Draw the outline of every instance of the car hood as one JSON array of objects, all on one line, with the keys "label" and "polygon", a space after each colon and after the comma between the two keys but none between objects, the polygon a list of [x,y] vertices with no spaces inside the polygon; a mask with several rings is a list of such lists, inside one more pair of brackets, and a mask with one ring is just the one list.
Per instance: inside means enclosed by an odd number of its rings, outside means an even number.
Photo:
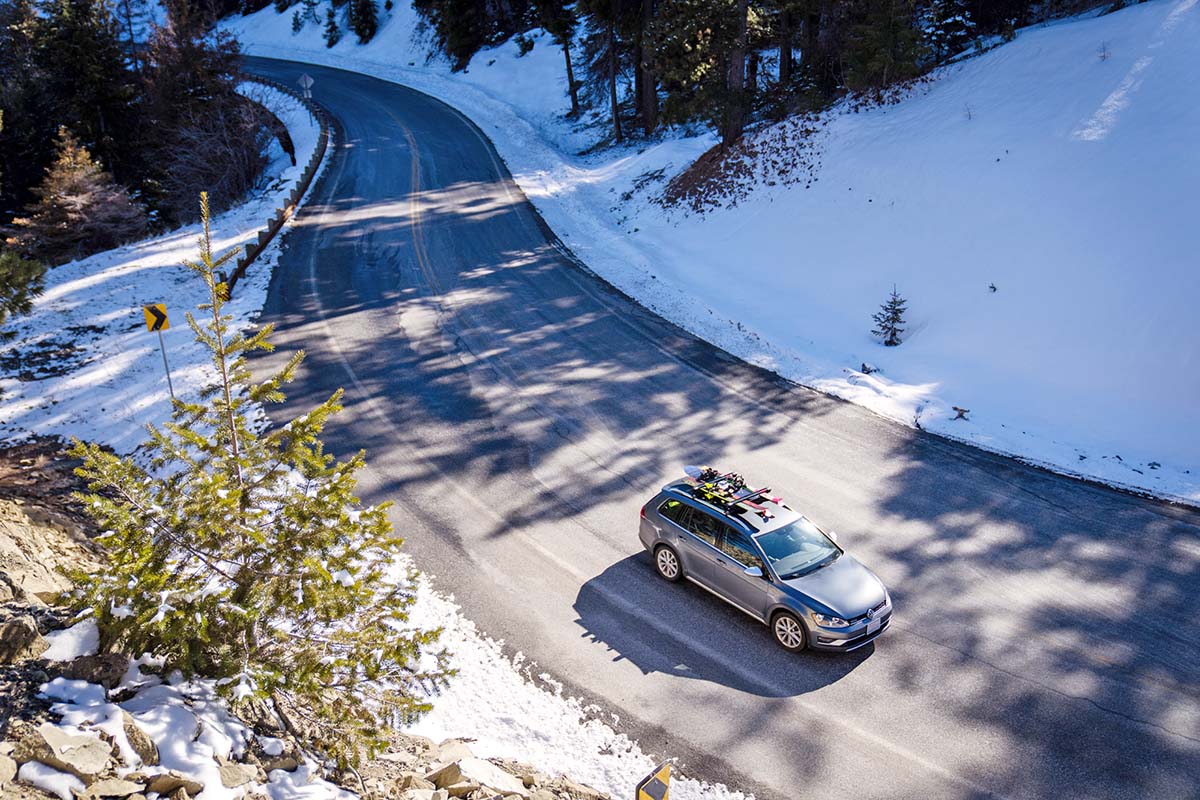
[{"label": "car hood", "polygon": [[789,587],[800,592],[824,606],[836,615],[848,619],[860,616],[883,601],[886,595],[882,582],[867,568],[852,556],[844,553],[836,561],[807,575],[783,582]]}]

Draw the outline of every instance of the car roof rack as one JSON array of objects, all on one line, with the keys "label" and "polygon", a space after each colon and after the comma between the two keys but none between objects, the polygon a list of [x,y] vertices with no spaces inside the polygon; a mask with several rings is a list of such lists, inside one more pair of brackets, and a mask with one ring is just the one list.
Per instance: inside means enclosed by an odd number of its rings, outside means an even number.
[{"label": "car roof rack", "polygon": [[780,498],[766,496],[771,491],[769,487],[755,489],[750,488],[741,475],[733,472],[723,473],[712,467],[687,465],[684,470],[686,476],[685,481],[694,497],[713,505],[726,512],[739,511],[751,511],[765,520],[770,520],[775,516],[774,512],[758,501],[763,500],[776,504],[780,503]]}]

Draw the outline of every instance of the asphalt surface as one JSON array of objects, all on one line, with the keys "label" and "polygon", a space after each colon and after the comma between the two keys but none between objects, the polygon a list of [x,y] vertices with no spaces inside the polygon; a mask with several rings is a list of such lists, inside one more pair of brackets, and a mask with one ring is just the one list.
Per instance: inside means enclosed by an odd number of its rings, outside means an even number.
[{"label": "asphalt surface", "polygon": [[[247,69],[292,84],[303,70],[316,78],[315,95],[341,126],[324,180],[301,215],[272,280],[265,318],[277,323],[280,355],[303,347],[309,356],[288,401],[288,411],[303,410],[344,386],[346,411],[328,429],[327,444],[337,454],[366,449],[369,463],[360,488],[366,501],[394,500],[393,519],[420,567],[456,596],[468,616],[582,696],[619,715],[621,727],[653,753],[679,757],[688,773],[774,798],[1200,798],[1200,514],[1063,478],[909,429],[752,368],[654,316],[574,263],[523,197],[488,141],[458,112],[417,91],[347,72],[250,58]],[[875,645],[847,655],[789,654],[773,645],[766,628],[693,586],[658,581],[636,538],[638,507],[687,463],[716,463],[766,482],[826,528],[890,585],[896,604],[895,624]]]}]

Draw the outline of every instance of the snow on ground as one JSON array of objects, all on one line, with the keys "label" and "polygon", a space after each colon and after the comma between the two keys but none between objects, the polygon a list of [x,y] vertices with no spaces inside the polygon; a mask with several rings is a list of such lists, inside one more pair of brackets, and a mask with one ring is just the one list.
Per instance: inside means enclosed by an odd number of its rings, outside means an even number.
[{"label": "snow on ground", "polygon": [[100,637],[98,628],[94,620],[87,619],[68,628],[50,632],[44,637],[50,646],[39,657],[51,661],[71,661],[82,656],[96,654],[98,650]]},{"label": "snow on ground", "polygon": [[35,761],[31,761],[21,765],[17,776],[20,781],[30,784],[58,797],[62,800],[71,800],[85,790],[85,786],[81,780],[72,775],[57,770]]},{"label": "snow on ground", "polygon": [[[440,741],[447,738],[474,738],[470,748],[479,756],[518,759],[554,776],[566,768],[569,777],[618,798],[629,797],[636,782],[658,765],[637,743],[599,719],[598,710],[575,699],[536,686],[526,674],[530,668],[519,653],[511,660],[504,656],[500,644],[480,634],[471,622],[462,617],[454,601],[432,590],[427,577],[420,577],[417,588],[417,600],[410,622],[421,628],[444,627],[442,642],[453,654],[451,666],[458,671],[447,689],[433,699],[433,709],[408,731]],[[753,797],[719,784],[711,784],[673,775],[669,794],[677,800],[745,800]]]},{"label": "snow on ground", "polygon": [[[447,688],[433,698],[434,708],[407,731],[439,741],[451,738],[471,739],[471,749],[477,756],[514,758],[555,776],[566,769],[568,776],[618,798],[628,796],[636,782],[658,764],[635,743],[597,718],[599,710],[533,684],[527,674],[529,668],[518,654],[512,661],[503,655],[500,644],[481,635],[472,623],[462,617],[453,600],[433,591],[427,578],[419,578],[418,597],[410,623],[422,628],[444,628],[442,644],[452,652],[452,665],[458,672]],[[137,669],[142,662],[133,664],[118,690],[137,691],[134,697],[119,704],[109,702],[102,687],[79,680],[57,678],[40,687],[42,695],[51,700],[61,728],[75,734],[99,730],[113,737],[130,771],[136,769],[147,774],[175,769],[207,786],[199,800],[235,800],[245,791],[266,790],[274,800],[330,800],[354,796],[314,777],[315,765],[310,763],[295,773],[273,771],[267,784],[228,789],[222,787],[215,758],[238,758],[254,735],[215,694],[213,681],[183,681],[176,676],[164,682]],[[129,712],[157,745],[162,765],[155,769],[140,766],[123,730],[120,709]],[[679,800],[748,800],[747,794],[675,775],[670,794]],[[70,793],[60,772],[33,767],[21,778],[69,799]],[[57,648],[64,642],[87,644],[96,636],[93,621],[87,620],[51,635]],[[89,653],[87,646],[73,646],[60,651],[65,659]],[[269,753],[278,740],[263,740],[264,749]],[[397,569],[407,572],[407,559]]]},{"label": "snow on ground", "polygon": [[[514,41],[478,54],[464,73],[451,74],[444,60],[430,59],[412,7],[399,2],[371,44],[358,46],[350,35],[328,50],[313,22],[293,35],[290,16],[269,9],[227,22],[249,53],[337,66],[401,82],[432,94],[464,112],[490,136],[523,190],[563,240],[597,273],[669,319],[750,361],[903,422],[1072,473],[1200,503],[1200,425],[1194,424],[1200,387],[1200,339],[1191,305],[1200,288],[1196,259],[1200,238],[1192,196],[1200,175],[1194,132],[1200,128],[1200,85],[1193,78],[1200,55],[1199,0],[1154,0],[1112,14],[1023,29],[1015,41],[947,68],[898,104],[855,113],[846,105],[826,115],[814,140],[820,164],[810,185],[762,185],[735,206],[699,216],[653,203],[663,184],[652,173],[676,174],[715,143],[711,135],[673,133],[663,140],[580,157],[599,132],[567,124],[563,55],[544,34],[522,59]],[[872,315],[895,283],[909,302],[907,342],[899,348],[883,348],[869,334]],[[953,421],[952,405],[971,410],[967,420]],[[864,376],[864,362],[883,370]]]},{"label": "snow on ground", "polygon": [[[13,319],[6,327],[15,337],[0,344],[0,439],[17,439],[29,434],[71,436],[103,442],[124,453],[145,440],[144,426],[170,417],[168,387],[157,335],[147,331],[141,305],[165,302],[171,327],[162,334],[175,392],[192,396],[210,380],[208,352],[196,343],[183,315],[208,298],[203,283],[181,263],[197,257],[199,225],[192,226],[50,269],[45,290],[30,315]],[[275,143],[261,189],[246,202],[213,219],[214,247],[218,253],[251,242],[277,206],[281,206],[315,149],[320,128],[298,101],[275,89],[248,82],[241,91],[269,108],[286,124],[298,157],[296,167]],[[279,253],[277,237],[238,283],[228,309],[238,326],[246,326],[262,308],[272,267]]]},{"label": "snow on ground", "polygon": [[[310,761],[293,772],[273,770],[265,784],[250,783],[237,788],[226,788],[221,781],[217,759],[239,758],[255,734],[229,713],[226,704],[217,698],[212,681],[183,681],[176,673],[164,682],[155,675],[143,674],[138,666],[146,661],[134,663],[117,691],[136,692],[132,698],[118,704],[109,701],[102,686],[58,677],[40,686],[40,696],[52,702],[51,711],[60,718],[56,725],[68,733],[78,735],[107,734],[116,744],[124,766],[118,772],[123,775],[136,771],[149,777],[172,769],[205,785],[199,800],[235,800],[250,792],[266,793],[274,800],[348,800],[355,796],[315,776],[316,766]],[[82,781],[31,761],[21,767],[20,778],[68,800],[72,800],[71,787],[83,791]],[[155,744],[161,761],[157,766],[143,765],[125,733],[122,711],[129,713]]]}]

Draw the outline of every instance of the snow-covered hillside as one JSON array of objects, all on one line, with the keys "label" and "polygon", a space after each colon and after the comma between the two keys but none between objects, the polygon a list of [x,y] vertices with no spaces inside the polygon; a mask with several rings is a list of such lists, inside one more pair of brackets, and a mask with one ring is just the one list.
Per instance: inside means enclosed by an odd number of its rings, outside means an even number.
[{"label": "snow-covered hillside", "polygon": [[[638,181],[650,173],[676,174],[714,143],[712,137],[675,135],[655,143],[578,157],[597,134],[562,121],[567,105],[561,52],[544,35],[523,59],[512,42],[476,56],[467,72],[452,75],[443,60],[428,61],[412,9],[400,3],[366,47],[347,39],[328,50],[315,23],[293,35],[290,16],[266,10],[228,23],[252,54],[311,61],[379,75],[428,91],[466,112],[491,136],[516,178],[556,231],[598,273],[664,315],[752,361],[910,424],[1100,479],[1200,502],[1200,335],[1193,306],[1200,293],[1200,234],[1194,188],[1200,184],[1200,82],[1200,6],[1196,0],[1154,0],[1102,17],[1081,18],[1020,31],[1015,41],[943,70],[898,103],[856,113],[845,106],[827,115],[812,141],[819,165],[810,184],[761,184],[734,207],[697,215],[657,205],[662,180]],[[901,348],[884,348],[870,336],[871,316],[895,283],[909,302],[909,332]],[[768,150],[783,126],[757,134]],[[971,410],[966,420],[953,421],[952,405]],[[858,371],[864,362],[882,369],[868,376]]]},{"label": "snow-covered hillside", "polygon": [[[15,317],[8,326],[13,336],[0,344],[0,439],[11,440],[32,434],[103,442],[120,452],[129,452],[146,439],[145,426],[169,419],[171,405],[158,336],[146,331],[142,304],[165,303],[170,327],[162,333],[174,388],[182,397],[192,397],[211,382],[209,355],[188,327],[185,315],[206,298],[204,285],[182,262],[196,259],[200,226],[194,225],[55,267],[46,274],[45,289],[29,315]],[[285,124],[295,149],[296,165],[273,140],[260,188],[239,205],[212,219],[213,247],[219,254],[250,243],[271,213],[283,204],[317,146],[319,127],[299,101],[262,83],[244,83],[239,91],[270,109]],[[238,284],[229,308],[239,328],[247,326],[263,305],[279,243],[277,238]]]}]

